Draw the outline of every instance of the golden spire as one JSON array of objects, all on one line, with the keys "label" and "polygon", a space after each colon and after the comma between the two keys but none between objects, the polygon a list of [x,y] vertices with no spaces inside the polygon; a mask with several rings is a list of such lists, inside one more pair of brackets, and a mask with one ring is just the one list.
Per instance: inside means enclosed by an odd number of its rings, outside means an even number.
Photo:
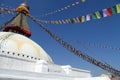
[{"label": "golden spire", "polygon": [[16,11],[22,11],[26,13],[27,14],[31,13],[29,11],[29,5],[28,7],[26,0],[25,2],[19,5],[16,9]]}]

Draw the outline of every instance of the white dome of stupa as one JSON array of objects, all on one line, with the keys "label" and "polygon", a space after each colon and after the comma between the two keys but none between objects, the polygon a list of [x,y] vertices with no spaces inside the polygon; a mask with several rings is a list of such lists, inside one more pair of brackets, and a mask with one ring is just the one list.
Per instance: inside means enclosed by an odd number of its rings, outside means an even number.
[{"label": "white dome of stupa", "polygon": [[33,41],[30,39],[22,35],[16,33],[8,32],[0,32],[0,50],[5,51],[7,51],[17,53],[26,55],[35,57],[45,61],[49,63],[53,63],[53,62],[50,56],[44,51],[42,47],[41,47]]}]

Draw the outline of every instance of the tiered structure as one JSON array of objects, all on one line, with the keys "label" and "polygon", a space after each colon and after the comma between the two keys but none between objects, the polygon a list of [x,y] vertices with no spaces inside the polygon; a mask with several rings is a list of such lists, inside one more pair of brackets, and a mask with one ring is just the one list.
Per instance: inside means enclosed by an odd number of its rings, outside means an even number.
[{"label": "tiered structure", "polygon": [[10,26],[6,26],[4,30],[6,32],[13,32],[25,35],[25,36],[30,37],[31,36],[31,32],[30,32],[28,23],[27,22],[27,18],[26,18],[29,13],[29,8],[26,3],[22,3],[17,9],[16,7],[17,14],[13,21],[8,25]]},{"label": "tiered structure", "polygon": [[25,2],[16,9],[17,13],[16,17],[13,20],[9,25],[4,28],[4,31],[6,32],[0,32],[0,80],[10,80],[8,79],[15,80],[109,80],[109,78],[103,77],[94,77],[96,78],[91,77],[91,75],[90,71],[79,69],[73,68],[69,65],[64,65],[62,66],[54,64],[53,60],[52,59],[38,44],[28,38],[29,36],[30,38],[31,33],[29,29],[29,28],[26,17],[29,13],[29,9]]}]

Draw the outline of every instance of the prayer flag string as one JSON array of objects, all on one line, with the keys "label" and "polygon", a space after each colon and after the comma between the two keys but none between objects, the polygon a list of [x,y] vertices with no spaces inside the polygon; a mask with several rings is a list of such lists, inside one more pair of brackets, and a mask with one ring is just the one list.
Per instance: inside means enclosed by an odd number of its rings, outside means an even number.
[{"label": "prayer flag string", "polygon": [[96,19],[100,19],[106,17],[113,16],[111,15],[119,14],[120,12],[120,4],[115,4],[117,5],[107,8],[103,9],[99,11],[96,11],[92,13],[82,16],[72,18],[68,19],[58,20],[53,21],[55,20],[51,21],[45,20],[40,20],[41,22],[49,24],[64,24],[73,23],[71,24],[76,23],[81,23],[92,20]]},{"label": "prayer flag string", "polygon": [[77,2],[73,3],[61,8],[51,12],[38,16],[41,17],[50,15],[63,11],[75,6],[81,4],[79,3],[83,3],[87,0],[78,0]]},{"label": "prayer flag string", "polygon": [[120,48],[111,46],[105,45],[100,44],[100,45],[94,43],[86,42],[77,41],[78,43],[83,45],[90,46],[98,48],[102,48],[115,50],[120,50]]},{"label": "prayer flag string", "polygon": [[7,8],[0,7],[0,14],[13,13],[15,12],[15,10]]}]

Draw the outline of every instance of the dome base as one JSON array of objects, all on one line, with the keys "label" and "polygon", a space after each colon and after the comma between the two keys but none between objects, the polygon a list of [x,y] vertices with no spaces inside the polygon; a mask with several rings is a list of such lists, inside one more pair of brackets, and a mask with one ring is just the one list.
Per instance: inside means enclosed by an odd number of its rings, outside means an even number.
[{"label": "dome base", "polygon": [[19,53],[20,55],[24,55],[29,56],[43,60],[49,63],[53,63],[53,62],[50,56],[44,51],[42,47],[41,47],[36,43],[28,38],[22,35],[11,32],[0,32],[0,39],[1,37],[0,42],[0,50],[2,50],[6,52],[7,52],[11,53],[9,52]]}]

